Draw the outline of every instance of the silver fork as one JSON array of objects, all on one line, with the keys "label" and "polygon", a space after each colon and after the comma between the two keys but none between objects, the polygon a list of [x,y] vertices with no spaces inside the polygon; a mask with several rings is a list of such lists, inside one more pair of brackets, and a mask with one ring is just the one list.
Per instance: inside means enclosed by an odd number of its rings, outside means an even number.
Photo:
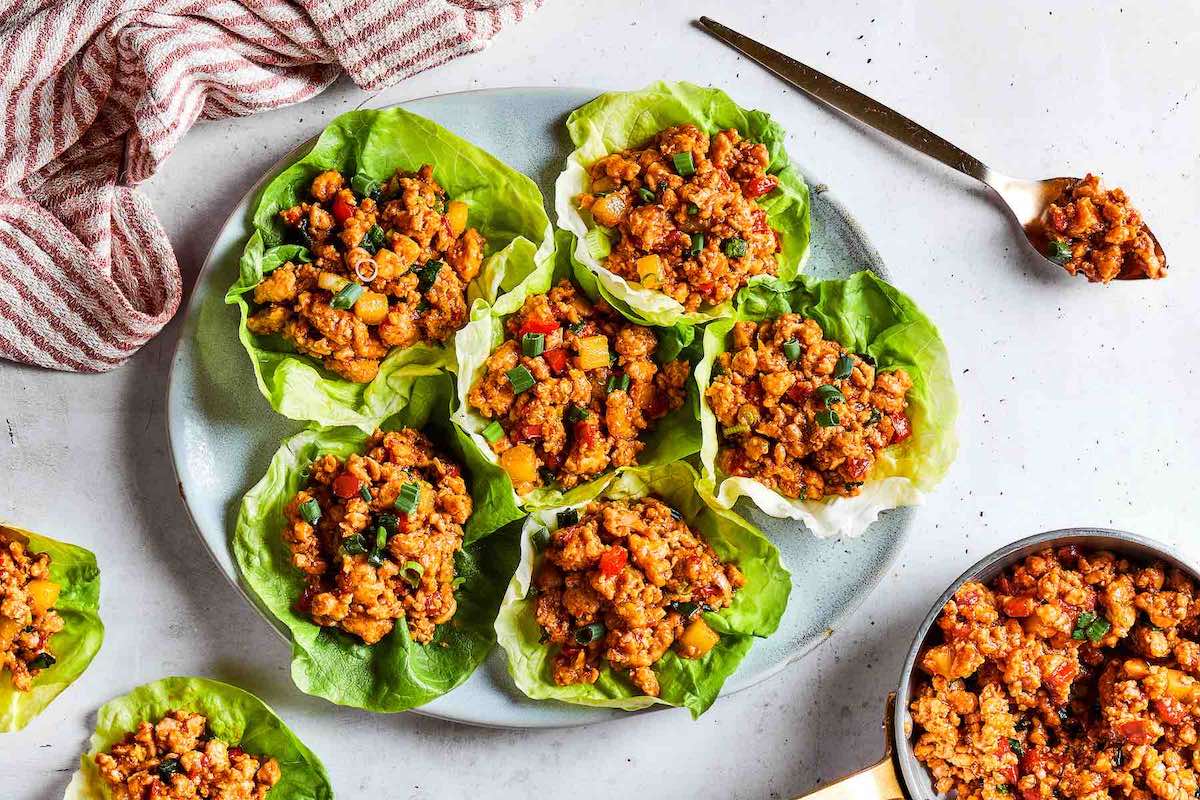
[{"label": "silver fork", "polygon": [[[994,192],[1024,233],[1028,244],[1042,258],[1061,269],[1061,264],[1046,255],[1048,243],[1041,220],[1045,208],[1079,179],[1066,177],[1031,180],[1010,177],[997,172],[972,155],[908,118],[850,87],[782,53],[764,45],[707,17],[700,17],[700,24],[712,35],[810,96],[918,151],[981,182]],[[1166,259],[1158,240],[1147,228],[1165,273]],[[1117,279],[1142,279],[1148,276],[1138,271],[1123,271]]]}]

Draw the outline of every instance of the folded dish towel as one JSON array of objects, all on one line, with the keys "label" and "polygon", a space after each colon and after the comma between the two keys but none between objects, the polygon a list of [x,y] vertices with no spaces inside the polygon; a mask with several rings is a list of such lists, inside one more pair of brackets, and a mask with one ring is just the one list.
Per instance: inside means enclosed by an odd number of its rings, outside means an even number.
[{"label": "folded dish towel", "polygon": [[152,175],[196,120],[246,115],[303,101],[324,90],[344,70],[363,89],[374,90],[463,54],[480,50],[504,25],[518,21],[544,0],[53,0],[0,1],[0,103],[5,124],[0,140],[0,357],[59,370],[101,372],[120,365],[168,322],[179,306],[183,283],[168,238],[137,184]]}]

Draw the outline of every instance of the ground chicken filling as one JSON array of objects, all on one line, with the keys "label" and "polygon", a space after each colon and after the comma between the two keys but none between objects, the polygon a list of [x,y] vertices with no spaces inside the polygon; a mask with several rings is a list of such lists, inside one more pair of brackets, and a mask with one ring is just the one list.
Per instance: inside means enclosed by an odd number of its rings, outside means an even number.
[{"label": "ground chicken filling", "polygon": [[455,554],[461,550],[465,523],[472,512],[472,500],[458,466],[436,454],[430,441],[418,431],[407,429],[385,433],[377,431],[367,442],[364,455],[351,454],[344,460],[326,453],[310,464],[308,482],[287,505],[284,539],[292,553],[292,563],[305,574],[307,586],[296,607],[320,626],[336,627],[373,645],[392,631],[397,620],[405,620],[412,640],[425,645],[433,639],[437,625],[449,622],[456,610]]},{"label": "ground chicken filling", "polygon": [[1031,555],[988,584],[966,582],[946,605],[938,621],[942,641],[924,652],[920,666],[927,675],[911,702],[916,757],[928,766],[937,792],[956,791],[959,800],[1025,800],[1190,799],[1198,795],[1200,700],[1200,612],[1191,578],[1160,563],[1138,565],[1108,552],[1087,552],[1068,546]]},{"label": "ground chicken filling", "polygon": [[444,344],[467,320],[466,285],[480,272],[486,241],[476,229],[467,226],[468,206],[460,201],[447,201],[446,193],[433,177],[433,168],[426,164],[413,174],[398,172],[381,186],[355,178],[349,186],[341,173],[329,170],[314,177],[310,187],[311,200],[279,212],[294,241],[307,247],[314,257],[313,263],[286,263],[269,273],[255,288],[253,300],[259,307],[247,320],[250,332],[260,335],[279,334],[302,353],[321,359],[326,368],[349,381],[364,383],[375,379],[381,361],[392,349],[419,343]]},{"label": "ground chicken filling", "polygon": [[247,754],[240,748],[208,735],[207,719],[199,714],[176,710],[169,713],[154,725],[142,720],[135,732],[129,734],[106,753],[97,754],[95,761],[115,800],[191,800],[195,798],[212,798],[216,800],[262,800],[282,776],[276,759]]},{"label": "ground chicken filling", "polygon": [[871,357],[848,352],[837,342],[825,339],[819,324],[794,313],[771,320],[736,323],[731,333],[732,348],[718,356],[705,397],[721,428],[716,465],[727,475],[751,478],[786,497],[813,500],[832,495],[852,496],[858,494],[880,451],[911,436],[911,424],[905,413],[906,395],[913,383],[905,370],[877,371]]},{"label": "ground chicken filling", "polygon": [[702,658],[717,644],[720,636],[705,623],[700,612],[726,607],[746,580],[735,565],[722,563],[709,544],[685,523],[677,512],[653,497],[634,500],[592,502],[580,513],[574,510],[559,513],[559,527],[550,536],[533,581],[536,594],[535,618],[543,631],[543,640],[559,648],[553,659],[553,678],[558,685],[595,683],[604,662],[627,676],[645,695],[658,696],[661,690],[653,666],[672,646],[681,658]]},{"label": "ground chicken filling", "polygon": [[567,280],[542,295],[531,296],[506,323],[506,340],[487,360],[485,373],[470,390],[467,402],[485,418],[493,421],[482,431],[520,495],[554,482],[566,490],[611,468],[633,465],[645,444],[637,438],[658,420],[683,404],[691,365],[685,359],[656,364],[658,341],[652,329],[630,323],[602,301],[591,302]]},{"label": "ground chicken filling", "polygon": [[1044,211],[1043,220],[1049,255],[1061,263],[1070,274],[1084,274],[1090,282],[1108,282],[1119,276],[1161,278],[1166,276],[1166,264],[1139,213],[1132,205],[1122,188],[1106,190],[1097,176],[1090,174],[1075,183]]},{"label": "ground chicken filling", "polygon": [[30,691],[34,679],[45,669],[53,665],[56,660],[49,650],[50,637],[64,628],[64,622],[54,609],[61,587],[49,578],[51,557],[44,553],[30,553],[22,542],[8,538],[0,530],[0,669],[9,670],[12,687],[19,691]]},{"label": "ground chicken filling", "polygon": [[579,197],[580,207],[589,211],[597,224],[614,230],[616,239],[603,263],[607,269],[624,278],[673,297],[689,311],[728,300],[755,275],[775,275],[780,242],[757,200],[777,189],[778,179],[765,171],[770,159],[765,145],[742,138],[736,130],[721,131],[711,137],[692,124],[663,129],[643,148],[623,151],[601,158],[590,167],[591,191]]}]

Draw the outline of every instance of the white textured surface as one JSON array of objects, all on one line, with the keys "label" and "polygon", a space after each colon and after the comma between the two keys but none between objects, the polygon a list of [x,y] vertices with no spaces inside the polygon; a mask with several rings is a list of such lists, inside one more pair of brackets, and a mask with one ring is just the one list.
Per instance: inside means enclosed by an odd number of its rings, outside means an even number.
[{"label": "white textured surface", "polygon": [[[65,375],[0,364],[0,518],[88,546],[101,558],[107,639],[93,667],[24,732],[0,738],[0,796],[17,800],[60,797],[99,704],[139,683],[170,674],[206,674],[240,683],[272,704],[327,764],[340,797],[491,798],[570,794],[574,797],[789,798],[867,762],[879,752],[881,706],[915,627],[945,585],[976,558],[1028,532],[1078,524],[1122,527],[1177,543],[1197,555],[1200,414],[1195,409],[1200,312],[1196,222],[1200,215],[1200,75],[1200,7],[1184,3],[1056,3],[965,7],[955,0],[851,3],[708,1],[603,4],[556,1],[486,51],[417,77],[385,94],[391,100],[486,86],[562,84],[631,88],[661,77],[712,82],[779,117],[791,134],[789,149],[828,180],[870,234],[899,282],[939,323],[950,348],[962,404],[960,461],[920,514],[910,546],[855,620],[807,660],[766,684],[719,703],[696,724],[680,713],[657,714],[591,729],[521,733],[459,727],[411,715],[383,717],[338,709],[295,692],[288,679],[286,648],[210,563],[187,524],[166,453],[162,400],[177,322],[124,368],[102,376]],[[1076,174],[1096,168],[1132,193],[1170,255],[1174,270],[1166,283],[1092,287],[1047,270],[1024,253],[1012,228],[969,181],[816,107],[688,25],[700,11],[782,48],[913,116],[1001,170],[1029,176]],[[248,119],[198,125],[148,188],[191,280],[230,204],[279,156],[365,96],[341,83],[312,103]]]}]

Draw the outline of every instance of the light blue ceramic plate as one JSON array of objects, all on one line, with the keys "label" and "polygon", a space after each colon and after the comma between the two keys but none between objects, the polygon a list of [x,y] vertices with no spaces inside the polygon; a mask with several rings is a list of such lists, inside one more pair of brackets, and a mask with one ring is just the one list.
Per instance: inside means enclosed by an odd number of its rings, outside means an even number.
[{"label": "light blue ceramic plate", "polygon": [[[174,359],[168,393],[169,438],[181,493],[199,536],[223,572],[238,587],[236,566],[228,544],[242,494],[261,477],[281,440],[302,426],[273,413],[258,391],[247,356],[237,339],[237,308],[223,304],[224,293],[236,276],[238,259],[249,233],[248,207],[257,190],[311,146],[311,141],[284,157],[235,207],[221,230],[198,279]],[[738,507],[774,539],[795,579],[790,604],[776,635],[756,643],[736,674],[725,685],[726,696],[771,677],[815,648],[865,599],[900,549],[911,525],[912,509],[887,511],[860,539],[818,541],[793,522],[778,520]],[[600,93],[591,89],[521,88],[449,94],[404,103],[405,108],[434,120],[536,179],[551,207],[553,183],[570,149],[563,124],[568,113]],[[527,699],[516,690],[507,674],[502,653],[498,649],[471,679],[457,689],[420,709],[421,713],[471,724],[522,728],[587,724],[612,718],[623,713]],[[807,271],[819,277],[843,277],[865,268],[887,277],[881,258],[824,183],[804,169],[812,194],[812,251]]]}]

